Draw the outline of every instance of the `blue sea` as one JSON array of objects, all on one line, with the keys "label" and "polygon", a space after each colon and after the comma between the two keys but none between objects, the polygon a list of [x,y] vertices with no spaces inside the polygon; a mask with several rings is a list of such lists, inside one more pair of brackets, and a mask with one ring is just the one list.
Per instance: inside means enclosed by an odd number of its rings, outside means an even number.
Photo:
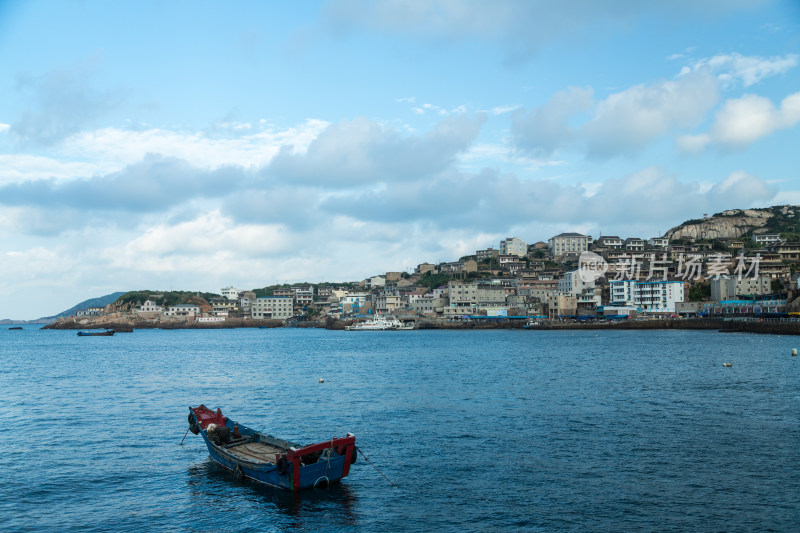
[{"label": "blue sea", "polygon": [[[138,330],[109,337],[78,337],[74,331],[39,330],[27,325],[23,331],[0,330],[0,473],[0,530],[23,531],[800,531],[800,358],[790,356],[800,337],[730,334],[702,331],[529,331],[525,330],[350,332],[308,329]],[[364,454],[341,484],[297,495],[237,480],[211,462],[200,437],[186,433],[188,408],[202,403],[277,437],[308,444],[353,432]]]}]

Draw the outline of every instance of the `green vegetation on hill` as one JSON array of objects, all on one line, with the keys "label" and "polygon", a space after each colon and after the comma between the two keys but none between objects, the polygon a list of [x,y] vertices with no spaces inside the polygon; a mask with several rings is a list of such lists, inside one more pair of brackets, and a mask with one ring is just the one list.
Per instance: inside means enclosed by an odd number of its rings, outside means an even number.
[{"label": "green vegetation on hill", "polygon": [[132,307],[140,305],[149,300],[165,307],[181,304],[198,304],[207,303],[211,298],[220,297],[220,294],[189,291],[155,291],[147,290],[145,291],[130,291],[125,293],[116,300],[115,304],[120,307],[128,306]]},{"label": "green vegetation on hill", "polygon": [[87,310],[90,308],[97,308],[95,307],[103,308],[117,300],[120,296],[124,294],[123,292],[117,292],[101,297],[86,300],[52,317],[47,318],[53,318],[68,317],[74,315],[77,310]]},{"label": "green vegetation on hill", "polygon": [[428,272],[420,278],[417,284],[421,286],[426,287],[429,291],[434,289],[442,285],[446,285],[451,278],[448,274],[443,273],[439,274],[432,274]]}]

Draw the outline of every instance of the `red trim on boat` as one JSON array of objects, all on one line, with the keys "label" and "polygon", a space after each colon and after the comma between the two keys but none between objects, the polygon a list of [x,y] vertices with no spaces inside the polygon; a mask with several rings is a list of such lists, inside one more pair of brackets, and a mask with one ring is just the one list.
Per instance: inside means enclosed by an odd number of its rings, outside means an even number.
[{"label": "red trim on boat", "polygon": [[226,418],[221,412],[219,408],[215,412],[201,404],[200,406],[192,409],[194,414],[197,419],[199,424],[202,429],[206,429],[209,424],[213,423],[218,426],[225,426]]}]

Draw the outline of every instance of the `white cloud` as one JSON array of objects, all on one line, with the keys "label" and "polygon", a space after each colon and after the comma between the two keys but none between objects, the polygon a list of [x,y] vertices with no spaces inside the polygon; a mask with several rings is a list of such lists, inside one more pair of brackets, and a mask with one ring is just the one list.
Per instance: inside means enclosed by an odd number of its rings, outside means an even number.
[{"label": "white cloud", "polygon": [[331,188],[340,188],[389,181],[403,181],[424,179],[445,169],[472,144],[486,119],[484,113],[471,116],[454,116],[443,119],[434,129],[423,136],[407,136],[390,127],[365,118],[360,118],[331,125],[315,139],[304,153],[294,153],[285,146],[270,163],[266,173],[281,180],[287,180],[295,184],[315,185]]},{"label": "white cloud", "polygon": [[518,109],[512,116],[512,124],[511,131],[515,146],[525,152],[535,156],[549,156],[558,148],[571,142],[575,135],[575,129],[570,126],[569,121],[574,115],[591,107],[593,103],[593,92],[591,88],[570,87],[557,93],[546,103],[541,107],[533,108],[526,114],[523,109]]},{"label": "white cloud", "polygon": [[784,56],[775,56],[767,58],[756,56],[745,56],[737,53],[717,55],[697,61],[689,70],[694,71],[708,69],[717,74],[720,80],[727,84],[737,81],[741,82],[744,87],[749,87],[768,77],[785,73],[798,65],[798,54],[788,54]]},{"label": "white cloud", "polygon": [[[27,153],[0,154],[0,185],[46,179],[64,180],[108,175],[135,164],[153,154],[180,159],[203,171],[214,170],[227,166],[237,166],[251,171],[267,165],[283,146],[291,146],[293,151],[304,152],[308,146],[329,124],[320,120],[308,120],[297,126],[281,130],[265,127],[254,133],[233,136],[221,134],[212,136],[201,132],[181,132],[157,128],[138,130],[132,129],[108,128],[86,131],[72,135],[44,155],[35,155]],[[249,131],[243,123],[231,126],[231,131]]]},{"label": "white cloud", "polygon": [[0,133],[7,133],[9,130],[10,129],[10,125],[8,124],[0,123]]},{"label": "white cloud", "polygon": [[161,129],[136,130],[108,128],[85,132],[72,136],[63,143],[59,150],[62,154],[69,154],[89,160],[109,160],[124,166],[140,160],[147,154],[155,154],[182,159],[199,168],[212,170],[228,165],[235,165],[250,170],[265,166],[283,146],[292,145],[296,151],[302,151],[330,124],[319,120],[308,120],[298,126],[282,130],[266,129],[251,134],[235,136],[211,136],[198,132],[185,133]]},{"label": "white cloud", "polygon": [[109,173],[119,169],[120,165],[117,161],[112,162],[100,160],[66,161],[61,158],[35,155],[21,153],[19,154],[0,154],[0,186],[12,183],[19,183],[29,181],[48,179],[54,179],[59,180],[90,176]]},{"label": "white cloud", "polygon": [[694,153],[700,152],[708,146],[714,145],[727,150],[736,150],[745,148],[751,144],[779,130],[794,127],[800,120],[800,91],[788,96],[782,100],[780,107],[776,107],[772,101],[767,98],[751,94],[746,94],[739,98],[727,100],[716,114],[709,133],[682,136],[678,140],[678,147],[685,152]]},{"label": "white cloud", "polygon": [[611,95],[597,105],[593,118],[582,126],[581,132],[587,145],[589,156],[608,157],[640,150],[657,137],[669,133],[672,129],[693,127],[700,124],[707,113],[718,101],[717,81],[706,72],[700,71],[677,79],[659,82],[648,85],[638,85]]},{"label": "white cloud", "polygon": [[272,253],[281,253],[292,247],[292,241],[284,226],[272,224],[257,225],[253,224],[238,224],[230,217],[222,215],[218,209],[202,214],[194,219],[172,225],[163,223],[149,228],[140,236],[127,243],[122,250],[114,250],[107,255],[113,266],[135,267],[143,258],[152,257],[214,254],[218,252],[227,252],[235,255],[248,256],[261,256]]}]

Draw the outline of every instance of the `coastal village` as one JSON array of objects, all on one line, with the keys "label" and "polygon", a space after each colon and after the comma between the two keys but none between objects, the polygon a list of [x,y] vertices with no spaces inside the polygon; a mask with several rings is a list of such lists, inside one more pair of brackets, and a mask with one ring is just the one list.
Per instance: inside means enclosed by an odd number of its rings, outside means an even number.
[{"label": "coastal village", "polygon": [[658,317],[783,317],[794,311],[800,267],[800,244],[791,233],[769,231],[771,218],[793,219],[796,208],[786,206],[767,210],[734,210],[682,224],[661,237],[590,236],[574,232],[559,233],[545,241],[530,243],[515,235],[453,262],[420,263],[412,272],[388,271],[354,283],[333,283],[284,285],[252,290],[228,286],[217,295],[198,296],[182,303],[167,304],[163,293],[146,293],[138,299],[127,298],[103,307],[84,309],[60,321],[87,327],[97,324],[130,321],[198,327],[262,321],[358,321],[376,315],[393,316],[409,322],[427,320],[452,321],[590,321]]}]

